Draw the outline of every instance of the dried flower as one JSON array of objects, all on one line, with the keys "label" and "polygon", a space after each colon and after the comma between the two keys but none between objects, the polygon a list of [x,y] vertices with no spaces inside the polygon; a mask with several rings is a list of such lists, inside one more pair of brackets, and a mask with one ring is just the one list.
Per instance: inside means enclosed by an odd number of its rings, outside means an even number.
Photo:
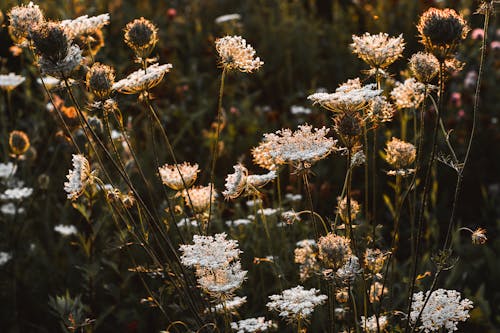
[{"label": "dried flower", "polygon": [[332,233],[328,233],[327,235],[319,238],[318,244],[319,254],[319,258],[324,266],[336,270],[345,265],[352,254],[350,247],[350,240],[345,237],[336,235]]},{"label": "dried flower", "polygon": [[0,89],[7,91],[11,91],[25,81],[25,77],[18,75],[14,73],[10,73],[8,74],[0,74]]},{"label": "dried flower", "polygon": [[238,70],[242,72],[250,73],[260,68],[263,64],[259,57],[255,57],[255,51],[252,46],[246,43],[246,40],[239,36],[227,36],[222,38],[218,38],[215,42],[216,49],[219,55],[221,66],[227,70]]},{"label": "dried flower", "polygon": [[10,26],[9,27],[9,33],[15,43],[19,45],[24,45],[32,29],[36,28],[40,24],[44,21],[44,16],[38,5],[34,5],[32,1],[28,5],[24,6],[16,6],[12,8],[8,14]]},{"label": "dried flower", "polygon": [[[206,186],[201,186],[193,187],[183,191],[182,194],[184,197],[186,204],[192,208],[194,212],[199,214],[207,212],[210,206],[210,202],[214,203],[216,195],[215,190],[212,190],[212,185],[210,184]],[[212,191],[211,200],[210,199],[210,194]]]},{"label": "dried flower", "polygon": [[429,8],[420,18],[417,27],[421,40],[427,51],[435,55],[441,61],[452,56],[461,40],[465,39],[468,32],[470,30],[465,20],[452,9],[447,8],[445,9]]},{"label": "dried flower", "polygon": [[[347,199],[346,195],[344,198],[338,197],[337,198],[337,208],[336,212],[345,224],[349,222],[348,216],[349,218],[348,210]],[[350,203],[351,219],[350,217],[351,222],[355,220],[360,211],[361,206],[360,205],[357,201],[351,198]]]},{"label": "dried flower", "polygon": [[388,140],[385,151],[386,155],[385,159],[388,163],[397,170],[406,169],[415,161],[416,157],[416,149],[414,145],[410,143],[403,141],[393,137],[389,142]]},{"label": "dried flower", "polygon": [[125,42],[134,52],[139,59],[146,59],[151,53],[155,46],[158,41],[158,29],[152,22],[142,17],[140,18],[128,23],[123,31],[125,32],[124,37]]},{"label": "dried flower", "polygon": [[86,84],[88,89],[95,95],[98,100],[104,100],[108,98],[112,90],[113,85],[115,77],[113,68],[109,66],[95,62],[87,73],[86,78]]},{"label": "dried flower", "polygon": [[276,170],[277,166],[277,163],[270,153],[271,149],[271,142],[262,141],[258,146],[253,148],[251,151],[254,163],[263,168],[269,170]]},{"label": "dried flower", "polygon": [[439,61],[435,56],[430,53],[420,52],[413,54],[409,61],[409,67],[412,73],[416,78],[420,82],[426,84],[430,83],[435,77],[439,71]]},{"label": "dried flower", "polygon": [[226,199],[234,199],[238,197],[243,194],[246,195],[255,195],[259,194],[259,189],[264,186],[269,182],[275,179],[277,176],[275,171],[270,171],[269,173],[262,175],[248,175],[248,171],[242,164],[238,164],[233,167],[235,171],[233,174],[229,174],[226,178],[226,185],[225,183],[226,190],[222,192]]},{"label": "dried flower", "polygon": [[292,321],[307,319],[313,312],[315,307],[324,303],[329,298],[325,295],[319,294],[319,290],[313,288],[309,290],[305,290],[304,287],[299,285],[299,286],[289,289],[283,291],[282,294],[269,296],[270,302],[267,303],[267,307],[271,310],[277,311],[281,317],[284,317]]},{"label": "dried flower", "polygon": [[86,185],[93,183],[93,176],[90,170],[90,165],[87,159],[83,155],[79,154],[73,154],[72,159],[73,166],[73,170],[69,170],[67,177],[68,181],[64,183],[64,190],[68,193],[67,198],[71,200],[75,200],[84,192]]},{"label": "dried flower", "polygon": [[364,264],[367,269],[374,274],[375,274],[379,273],[382,269],[386,258],[386,253],[384,253],[379,249],[377,249],[367,248],[365,252]]},{"label": "dried flower", "polygon": [[333,127],[341,139],[344,145],[349,149],[351,149],[358,145],[361,136],[363,132],[364,125],[364,121],[358,112],[344,112],[337,115],[334,119],[334,125]]},{"label": "dried flower", "polygon": [[247,297],[240,297],[236,296],[228,300],[226,300],[222,303],[218,304],[211,308],[211,311],[221,314],[227,313],[225,312],[233,313],[241,306],[246,303]]},{"label": "dried flower", "polygon": [[486,234],[486,230],[483,228],[477,228],[472,234],[471,239],[472,237],[472,243],[476,245],[481,245],[486,243],[487,239]]},{"label": "dried flower", "polygon": [[398,109],[412,108],[415,109],[421,104],[425,97],[424,93],[426,88],[425,84],[416,81],[415,78],[409,78],[404,81],[404,83],[397,82],[395,88],[391,92],[391,96],[394,102]]},{"label": "dried flower", "polygon": [[266,321],[264,317],[260,317],[256,318],[252,318],[241,320],[237,322],[231,322],[231,329],[235,330],[238,333],[247,333],[264,332],[277,327],[277,326],[274,322],[270,320]]},{"label": "dried flower", "polygon": [[315,241],[311,239],[306,239],[301,241],[297,242],[297,247],[294,251],[294,259],[295,263],[299,264],[300,280],[303,281],[305,280],[315,273],[319,271],[320,268],[317,259],[318,254],[318,250],[317,245]]},{"label": "dried flower", "polygon": [[347,262],[340,268],[336,271],[335,276],[338,282],[345,285],[349,285],[353,283],[356,276],[362,271],[359,264],[359,260],[356,256],[352,255],[347,259]]},{"label": "dried flower", "polygon": [[382,295],[385,295],[388,291],[387,287],[382,288],[383,285],[379,282],[375,281],[370,287],[369,296],[370,302],[372,303],[380,301]]},{"label": "dried flower", "polygon": [[[429,290],[426,293],[420,292],[414,294],[410,314],[410,320],[413,325],[417,325],[416,322],[421,312],[420,321],[421,325],[417,329],[426,332],[437,331],[443,328],[449,332],[457,331],[458,322],[465,321],[469,318],[469,310],[473,308],[473,303],[466,298],[462,300],[460,292],[453,290],[437,289],[429,296]],[[425,300],[429,298],[427,304]]]},{"label": "dried flower", "polygon": [[185,162],[183,164],[171,165],[166,164],[159,168],[159,173],[162,181],[165,185],[174,190],[179,191],[184,189],[185,187],[188,188],[193,185],[197,178],[197,175],[199,172],[198,164],[192,164]]},{"label": "dried flower", "polygon": [[350,45],[354,54],[357,54],[359,58],[366,62],[370,67],[378,69],[383,69],[391,64],[401,56],[404,49],[404,42],[402,34],[397,37],[391,37],[386,33],[381,33],[373,35],[366,33],[361,36],[352,36],[353,41]]},{"label": "dried flower", "polygon": [[173,65],[167,64],[160,65],[156,63],[147,67],[145,70],[143,69],[138,70],[132,73],[125,78],[117,82],[113,86],[113,90],[119,91],[120,93],[127,94],[135,94],[143,92],[149,90],[159,84],[162,80],[165,74],[169,72]]},{"label": "dried flower", "polygon": [[11,151],[13,155],[18,156],[22,155],[29,149],[30,145],[30,141],[28,136],[25,132],[16,130],[10,132],[9,139],[9,146]]},{"label": "dried flower", "polygon": [[108,25],[110,21],[110,17],[109,13],[108,13],[90,17],[87,15],[81,16],[75,19],[70,19],[61,21],[60,24],[68,30],[73,39],[80,35],[92,33],[94,31],[100,29],[106,25]]},{"label": "dried flower", "polygon": [[374,124],[378,124],[380,122],[387,122],[392,121],[393,116],[395,112],[394,106],[387,100],[385,96],[377,96],[371,100],[369,106],[367,116]]},{"label": "dried flower", "polygon": [[382,316],[384,315],[378,317],[378,326],[377,323],[377,317],[374,315],[366,319],[364,316],[361,316],[361,325],[364,331],[364,332],[371,333],[376,333],[380,331],[384,331],[388,324],[388,320],[386,316]]}]

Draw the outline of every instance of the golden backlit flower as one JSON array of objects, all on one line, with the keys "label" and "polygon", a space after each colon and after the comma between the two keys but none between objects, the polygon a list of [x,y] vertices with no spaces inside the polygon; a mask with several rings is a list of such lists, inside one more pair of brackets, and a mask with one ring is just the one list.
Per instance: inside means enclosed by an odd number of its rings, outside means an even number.
[{"label": "golden backlit flower", "polygon": [[386,146],[385,153],[386,154],[385,159],[391,166],[397,170],[402,170],[406,169],[415,161],[416,157],[416,149],[414,145],[410,143],[401,140],[393,137],[390,141],[388,141]]},{"label": "golden backlit flower", "polygon": [[388,66],[401,57],[404,49],[404,42],[402,34],[397,37],[391,37],[386,33],[381,33],[373,35],[366,33],[360,36],[352,36],[353,41],[350,45],[354,54],[367,63],[371,68],[380,68],[382,69]]},{"label": "golden backlit flower", "polygon": [[158,28],[150,21],[142,17],[140,18],[128,23],[124,30],[124,38],[125,42],[134,52],[138,58],[142,59],[146,59],[151,53],[155,46],[158,41]]},{"label": "golden backlit flower", "polygon": [[9,139],[9,146],[12,153],[12,154],[17,156],[22,155],[29,149],[30,145],[30,141],[28,136],[25,132],[16,130],[10,132]]},{"label": "golden backlit flower", "polygon": [[175,165],[170,165],[166,164],[159,168],[159,173],[162,181],[165,185],[174,190],[179,191],[184,189],[185,187],[188,188],[193,185],[197,178],[197,175],[199,172],[198,164],[192,164],[185,162],[184,163]]},{"label": "golden backlit flower", "polygon": [[246,40],[239,36],[227,36],[222,38],[218,38],[215,42],[216,49],[220,58],[220,63],[222,67],[228,70],[237,70],[250,73],[260,68],[263,64],[259,57],[255,57],[255,51],[252,46],[246,43]]},{"label": "golden backlit flower", "polygon": [[[337,212],[344,223],[348,223],[349,222],[348,217],[349,216],[348,212],[347,197],[342,198],[338,196],[337,201]],[[360,212],[361,205],[355,200],[351,198],[350,203],[350,213],[351,211],[350,220],[354,221]]]}]

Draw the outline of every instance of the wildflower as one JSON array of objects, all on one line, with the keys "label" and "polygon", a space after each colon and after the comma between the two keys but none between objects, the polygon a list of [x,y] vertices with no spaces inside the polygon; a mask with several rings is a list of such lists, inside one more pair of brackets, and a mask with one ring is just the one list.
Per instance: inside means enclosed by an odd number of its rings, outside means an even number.
[{"label": "wildflower", "polygon": [[221,66],[227,70],[238,70],[242,72],[250,73],[260,68],[263,64],[259,57],[255,57],[255,51],[252,46],[246,43],[246,40],[239,36],[227,36],[222,38],[218,38],[215,42],[216,49],[219,55]]},{"label": "wildflower", "polygon": [[93,183],[93,176],[90,170],[90,165],[87,159],[83,155],[79,154],[73,154],[72,159],[73,166],[73,170],[69,170],[67,177],[68,181],[64,183],[64,190],[68,193],[67,197],[71,200],[76,200],[84,191],[86,186]]},{"label": "wildflower", "polygon": [[0,77],[0,89],[7,91],[11,91],[25,81],[25,77],[18,75],[14,73],[11,73],[7,74],[1,74]]},{"label": "wildflower", "polygon": [[317,260],[317,245],[315,241],[306,239],[301,241],[297,242],[297,247],[294,251],[294,262],[299,264],[300,280],[304,281],[315,273],[319,271],[319,264]]},{"label": "wildflower", "polygon": [[211,311],[222,314],[226,312],[233,313],[247,301],[247,297],[240,297],[236,296],[231,299],[225,301],[224,303],[218,304],[211,308]]},{"label": "wildflower", "polygon": [[284,317],[292,321],[306,319],[311,316],[315,307],[324,303],[329,298],[325,295],[319,294],[319,290],[313,288],[309,290],[305,290],[304,287],[299,285],[299,286],[289,289],[283,291],[282,294],[269,296],[270,302],[267,303],[267,307],[271,310],[277,311],[281,317]]},{"label": "wildflower", "polygon": [[262,204],[262,200],[258,198],[254,199],[248,200],[247,199],[246,204],[248,207],[253,207],[257,205],[261,205]]},{"label": "wildflower", "polygon": [[9,27],[9,33],[15,43],[19,45],[24,45],[26,42],[32,29],[36,28],[40,24],[44,21],[44,16],[38,5],[34,5],[32,1],[28,5],[24,6],[16,6],[12,8],[8,14],[10,26]]},{"label": "wildflower", "polygon": [[355,256],[351,255],[343,266],[336,271],[335,276],[339,282],[345,285],[352,284],[354,280],[361,270],[359,263],[359,259]]},{"label": "wildflower", "polygon": [[256,318],[250,318],[231,323],[231,329],[235,330],[238,333],[247,333],[264,332],[277,327],[277,326],[274,322],[270,320],[266,321],[264,317],[260,317]]},{"label": "wildflower", "polygon": [[300,125],[298,130],[294,132],[289,129],[285,129],[279,130],[275,133],[264,134],[264,142],[269,143],[269,155],[279,164],[292,164],[299,170],[303,168],[307,169],[314,163],[326,157],[336,149],[336,141],[326,136],[330,130],[325,127],[314,129],[309,125]]},{"label": "wildflower", "polygon": [[199,172],[198,164],[192,164],[185,162],[183,164],[171,165],[166,164],[159,168],[159,173],[162,181],[165,185],[174,190],[179,191],[185,188],[191,187],[197,179],[197,175]]},{"label": "wildflower", "polygon": [[369,106],[367,116],[372,122],[376,124],[380,122],[387,122],[392,121],[393,116],[395,112],[394,106],[388,101],[385,96],[377,96],[371,100]]},{"label": "wildflower", "polygon": [[71,225],[61,225],[61,224],[54,227],[54,230],[64,236],[68,236],[73,235],[78,233],[78,231],[75,226]]},{"label": "wildflower", "polygon": [[160,65],[156,63],[149,66],[145,69],[141,69],[134,72],[127,76],[126,78],[114,83],[112,89],[124,94],[135,94],[143,92],[149,90],[157,85],[162,81],[165,74],[169,72],[173,65],[170,64],[166,64]]},{"label": "wildflower", "polygon": [[[410,143],[403,141],[393,137],[389,142],[388,140],[385,151],[386,155],[385,159],[390,165],[398,171],[406,169],[407,173],[413,172],[412,169],[407,169],[415,160],[416,158],[416,149],[414,145]],[[395,174],[390,172],[387,174]]]},{"label": "wildflower", "polygon": [[12,153],[17,156],[23,155],[29,148],[30,146],[30,142],[29,138],[26,133],[22,131],[15,130],[11,132],[10,131],[9,140],[9,146]]},{"label": "wildflower", "polygon": [[355,167],[363,165],[365,162],[366,164],[366,157],[363,151],[361,150],[359,150],[352,155],[351,163],[351,167]]},{"label": "wildflower", "polygon": [[236,227],[244,225],[247,225],[252,223],[252,221],[248,219],[234,219],[236,220],[232,220],[226,221],[226,225],[228,226],[232,226]]},{"label": "wildflower", "polygon": [[328,93],[322,92],[313,94],[307,97],[315,104],[318,104],[328,110],[334,112],[352,113],[362,110],[368,106],[370,100],[382,93],[382,90],[377,90],[375,84],[370,84],[362,86],[359,78],[349,80],[345,83],[339,86],[334,93]]},{"label": "wildflower", "polygon": [[486,243],[487,239],[486,234],[486,230],[483,228],[477,228],[472,234],[471,239],[472,237],[472,243],[476,245],[481,245]]},{"label": "wildflower", "polygon": [[377,249],[367,248],[365,252],[364,264],[367,269],[374,274],[376,274],[382,270],[385,261],[386,255],[387,254],[383,253],[380,249]]},{"label": "wildflower", "polygon": [[425,89],[425,85],[422,83],[416,81],[415,78],[409,78],[404,81],[404,83],[397,82],[395,88],[391,92],[391,96],[394,101],[395,105],[400,109],[411,108],[416,109],[421,104],[425,97],[424,93]]},{"label": "wildflower", "polygon": [[125,42],[134,52],[139,59],[146,59],[150,54],[158,41],[158,29],[152,22],[142,17],[140,18],[128,23],[124,30],[124,38]]},{"label": "wildflower", "polygon": [[325,236],[320,237],[318,242],[319,256],[318,256],[324,266],[336,270],[345,265],[352,254],[350,247],[350,240],[345,237],[336,235],[332,233],[329,233]]},{"label": "wildflower", "polygon": [[7,162],[9,163],[0,163],[0,179],[5,179],[9,178],[14,175],[17,169],[17,166],[13,163],[11,162]]},{"label": "wildflower", "polygon": [[[417,329],[426,332],[436,331],[443,329],[452,332],[457,330],[458,322],[465,321],[470,317],[469,310],[473,308],[473,303],[465,297],[462,301],[460,292],[453,290],[437,289],[429,295],[429,290],[426,293],[420,292],[414,294],[410,314],[410,321],[413,325],[417,325],[416,321],[421,312],[420,321],[421,325]],[[429,297],[428,301],[426,302],[427,297]]]},{"label": "wildflower", "polygon": [[12,255],[9,253],[5,252],[1,251],[3,252],[0,252],[0,266],[1,266],[5,265],[8,261],[12,259]]},{"label": "wildflower", "polygon": [[373,316],[366,318],[363,316],[361,316],[361,325],[364,331],[368,333],[374,333],[385,330],[388,324],[388,320],[386,316],[382,316],[384,315],[378,317],[378,326],[377,323],[377,318],[374,314]]},{"label": "wildflower", "polygon": [[33,192],[33,188],[23,187],[15,187],[17,188],[6,189],[4,193],[0,195],[0,199],[3,200],[9,200],[18,201],[22,200],[31,196]]},{"label": "wildflower", "polygon": [[352,149],[358,145],[360,137],[363,132],[364,125],[364,121],[361,117],[358,112],[344,112],[337,115],[334,119],[334,128],[344,144],[348,149]]},{"label": "wildflower", "polygon": [[290,109],[291,114],[295,115],[299,115],[304,114],[302,115],[307,115],[311,114],[311,110],[312,109],[301,106],[296,105],[292,105]]},{"label": "wildflower", "polygon": [[212,185],[210,184],[206,186],[201,186],[190,188],[186,191],[185,189],[182,193],[184,197],[186,204],[192,208],[195,213],[204,213],[208,210],[210,206],[210,202],[214,203],[216,194],[212,189]]},{"label": "wildflower", "polygon": [[[337,208],[336,212],[345,224],[349,222],[349,218],[347,201],[347,197],[342,198],[338,196],[337,201]],[[351,222],[355,220],[360,211],[361,206],[360,205],[357,201],[351,198],[350,203],[350,220]]]},{"label": "wildflower", "polygon": [[101,28],[110,23],[110,17],[109,13],[108,13],[90,17],[87,15],[81,16],[75,19],[64,20],[60,22],[61,26],[67,28],[73,39],[74,38],[79,35],[86,34]]},{"label": "wildflower", "polygon": [[197,268],[196,274],[198,277],[198,283],[202,289],[216,299],[222,299],[226,298],[239,288],[246,279],[247,271],[242,270],[240,261],[236,261],[232,263],[216,269],[211,269]]},{"label": "wildflower", "polygon": [[438,60],[435,56],[430,53],[420,52],[413,54],[409,61],[409,67],[412,73],[416,78],[420,82],[426,84],[430,83],[439,72],[439,64]]},{"label": "wildflower", "polygon": [[460,41],[466,38],[469,28],[465,20],[452,9],[447,8],[445,9],[429,8],[420,18],[417,27],[421,40],[427,51],[433,54],[441,61],[452,56]]},{"label": "wildflower", "polygon": [[215,23],[220,25],[220,24],[232,21],[237,21],[241,19],[241,15],[239,14],[233,13],[235,14],[228,14],[220,16],[215,19]]},{"label": "wildflower", "polygon": [[275,171],[270,171],[269,173],[262,175],[248,175],[248,171],[242,164],[238,164],[233,167],[235,171],[233,174],[229,174],[226,178],[226,183],[225,185],[226,189],[223,193],[226,199],[234,199],[238,197],[242,194],[248,195],[257,194],[259,193],[259,189],[264,186],[270,181],[274,180],[277,176]]},{"label": "wildflower", "polygon": [[265,209],[261,209],[257,210],[257,214],[263,215],[265,216],[269,216],[274,215],[279,212],[279,209],[267,208],[263,208]]},{"label": "wildflower", "polygon": [[284,219],[287,224],[292,224],[296,222],[300,222],[301,220],[301,219],[298,213],[293,210],[289,210],[281,213],[281,217]]},{"label": "wildflower", "polygon": [[262,141],[258,146],[253,148],[251,151],[254,163],[263,168],[269,170],[276,170],[278,164],[275,159],[270,155],[271,149],[271,142]]},{"label": "wildflower", "polygon": [[43,86],[44,85],[49,90],[57,86],[60,82],[60,80],[54,77],[50,76],[45,76],[43,77],[37,78],[37,83]]},{"label": "wildflower", "polygon": [[367,63],[371,68],[381,69],[385,68],[391,64],[401,56],[405,46],[402,34],[397,37],[391,37],[386,33],[381,33],[373,35],[366,33],[361,36],[352,36],[353,41],[350,45],[354,54]]},{"label": "wildflower", "polygon": [[382,288],[382,284],[379,282],[375,281],[370,287],[369,296],[370,302],[372,303],[380,301],[382,295],[385,295],[388,291],[387,287]]},{"label": "wildflower", "polygon": [[177,224],[178,227],[182,227],[187,226],[197,227],[199,225],[197,221],[193,219],[187,218],[181,218]]},{"label": "wildflower", "polygon": [[286,193],[284,198],[292,202],[301,201],[302,199],[302,195],[300,194]]},{"label": "wildflower", "polygon": [[17,214],[21,214],[25,212],[25,209],[21,207],[18,207],[18,205],[12,202],[8,202],[10,203],[3,204],[0,208],[0,212],[5,215],[9,215],[13,216]]},{"label": "wildflower", "polygon": [[225,233],[221,233],[214,236],[206,236],[194,235],[193,238],[194,245],[180,245],[180,251],[182,252],[181,261],[185,266],[213,270],[225,267],[238,258],[241,252],[238,248],[238,241],[226,239],[227,235]]},{"label": "wildflower", "polygon": [[111,93],[115,78],[114,71],[112,67],[102,64],[98,63],[94,63],[86,75],[86,84],[88,89],[101,101],[107,99],[110,94]]}]

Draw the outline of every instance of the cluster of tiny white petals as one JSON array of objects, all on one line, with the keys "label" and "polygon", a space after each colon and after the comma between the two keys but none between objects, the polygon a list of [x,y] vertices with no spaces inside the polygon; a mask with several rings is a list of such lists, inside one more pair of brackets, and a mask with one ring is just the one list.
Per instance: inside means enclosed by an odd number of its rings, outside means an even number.
[{"label": "cluster of tiny white petals", "polygon": [[277,174],[276,171],[272,170],[268,172],[268,173],[260,175],[249,175],[247,178],[247,185],[257,188],[259,188],[265,185],[271,181],[277,178]]},{"label": "cluster of tiny white petals", "polygon": [[0,266],[2,266],[6,264],[12,257],[12,255],[10,253],[1,251],[3,252],[0,252]]},{"label": "cluster of tiny white petals", "polygon": [[7,91],[15,89],[18,86],[25,81],[25,77],[18,75],[14,73],[10,73],[8,74],[0,74],[0,89],[7,90]]},{"label": "cluster of tiny white petals", "polygon": [[205,213],[210,208],[211,202],[214,203],[217,193],[213,189],[211,183],[206,186],[198,186],[187,189],[182,191],[182,194],[185,200],[186,205],[190,207],[197,213]]},{"label": "cluster of tiny white petals", "polygon": [[247,300],[246,296],[242,297],[236,296],[231,299],[227,300],[223,303],[219,304],[217,304],[213,307],[211,309],[212,312],[221,313],[226,313],[226,311],[230,313],[234,312],[236,310],[244,304],[245,304]]},{"label": "cluster of tiny white petals", "polygon": [[270,302],[267,303],[267,307],[271,310],[277,311],[281,317],[284,317],[293,320],[299,318],[307,319],[313,312],[315,307],[324,303],[329,298],[325,295],[319,294],[319,290],[313,288],[309,290],[305,290],[304,287],[299,285],[299,286],[289,289],[283,291],[282,294],[269,296]]},{"label": "cluster of tiny white petals", "polygon": [[378,321],[378,327],[377,324],[377,319],[375,315],[372,316],[367,318],[363,316],[361,316],[361,325],[364,331],[368,333],[375,333],[384,330],[388,324],[388,320],[386,316],[379,316]]},{"label": "cluster of tiny white petals", "polygon": [[162,80],[165,74],[169,72],[173,67],[171,64],[166,64],[160,65],[157,63],[149,66],[145,69],[140,69],[132,73],[125,78],[113,84],[112,89],[124,94],[136,94],[150,89],[159,84]]},{"label": "cluster of tiny white petals", "polygon": [[266,174],[260,175],[248,175],[248,169],[241,164],[236,164],[238,165],[234,165],[234,173],[230,174],[226,177],[225,189],[222,193],[226,199],[234,199],[238,197],[243,194],[245,195],[258,194],[259,189],[266,185],[269,182],[275,179],[277,175],[275,171],[271,171]]},{"label": "cluster of tiny white petals", "polygon": [[6,179],[14,175],[17,169],[17,167],[14,163],[10,162],[6,163],[0,163],[0,179]]},{"label": "cluster of tiny white petals", "polygon": [[225,233],[221,233],[214,236],[206,236],[194,235],[193,239],[194,245],[180,245],[180,251],[182,252],[181,263],[188,267],[192,267],[210,269],[217,269],[225,266],[237,258],[241,252],[238,248],[238,241],[234,240],[226,239],[227,235]]},{"label": "cluster of tiny white petals", "polygon": [[8,14],[10,23],[9,30],[15,42],[23,46],[27,45],[26,40],[31,30],[44,21],[44,16],[38,5],[34,5],[32,1],[28,5],[24,6],[17,6],[12,8]]},{"label": "cluster of tiny white petals", "polygon": [[64,20],[60,22],[61,26],[67,29],[72,37],[91,32],[100,29],[104,26],[109,24],[110,20],[110,15],[108,13],[90,17],[87,15],[81,16],[75,19]]},{"label": "cluster of tiny white petals", "polygon": [[280,211],[279,209],[269,208],[265,208],[264,209],[260,209],[257,211],[257,215],[258,214],[266,216],[269,216],[274,215]]},{"label": "cluster of tiny white petals", "polygon": [[55,231],[64,236],[69,236],[75,234],[77,234],[78,231],[75,226],[71,225],[63,225],[61,224],[54,227],[54,229]]},{"label": "cluster of tiny white petals", "polygon": [[49,75],[58,78],[63,79],[68,77],[80,64],[82,60],[82,52],[78,45],[74,44],[69,47],[68,52],[65,58],[55,63],[48,59],[43,56],[39,58],[39,64],[41,71],[42,75]]},{"label": "cluster of tiny white petals", "polygon": [[229,70],[235,69],[240,71],[249,73],[260,68],[263,64],[259,57],[254,57],[256,52],[251,45],[247,44],[246,40],[239,36],[227,36],[222,38],[218,38],[215,42],[216,49],[220,57],[221,66]]},{"label": "cluster of tiny white petals", "polygon": [[362,86],[359,78],[349,80],[345,83],[339,86],[334,93],[329,93],[323,92],[315,93],[307,97],[315,104],[318,104],[328,110],[335,112],[352,112],[359,111],[366,107],[371,100],[382,93],[382,90],[376,89],[376,84],[370,84]]},{"label": "cluster of tiny white petals", "polygon": [[268,145],[269,149],[269,153],[274,160],[279,164],[287,164],[306,163],[311,164],[324,158],[336,149],[336,145],[337,141],[332,138],[327,136],[329,129],[325,127],[313,129],[312,125],[300,125],[298,130],[293,132],[289,129],[285,129],[279,130],[275,133],[264,134],[264,140]]},{"label": "cluster of tiny white petals", "polygon": [[215,23],[217,24],[221,24],[227,22],[233,21],[237,21],[241,19],[241,15],[236,13],[232,13],[234,14],[228,14],[220,16],[215,19]]},{"label": "cluster of tiny white petals", "polygon": [[242,270],[240,261],[235,262],[214,270],[210,269],[197,269],[198,282],[201,288],[209,294],[218,296],[231,294],[234,291],[239,288],[246,279],[247,271]]},{"label": "cluster of tiny white petals", "polygon": [[226,225],[228,226],[232,226],[237,227],[239,226],[251,224],[253,222],[249,219],[245,219],[241,218],[241,219],[230,220],[226,221]]},{"label": "cluster of tiny white petals", "polygon": [[385,68],[391,64],[401,56],[404,49],[404,42],[402,34],[397,37],[391,37],[386,33],[381,33],[372,35],[367,32],[360,36],[352,36],[353,41],[350,45],[354,54],[355,54],[373,68]]},{"label": "cluster of tiny white petals", "polygon": [[460,292],[453,290],[439,289],[432,292],[426,305],[425,302],[429,294],[429,290],[425,293],[419,292],[413,295],[413,300],[410,315],[410,321],[415,326],[417,319],[422,311],[420,319],[421,323],[417,330],[427,332],[437,331],[443,328],[449,332],[458,330],[457,326],[459,321],[465,321],[470,317],[469,312],[473,307],[473,302],[465,298],[462,301]]},{"label": "cluster of tiny white petals", "polygon": [[90,183],[92,180],[90,169],[90,165],[87,159],[83,155],[79,154],[73,154],[72,160],[73,166],[73,170],[69,170],[67,177],[68,181],[64,183],[64,190],[68,193],[67,198],[71,200],[76,200],[83,192],[88,183]]},{"label": "cluster of tiny white petals", "polygon": [[264,317],[260,317],[256,318],[252,318],[241,320],[237,322],[232,322],[230,327],[238,333],[245,333],[264,332],[270,329],[277,327],[275,323],[270,320],[266,321]]},{"label": "cluster of tiny white petals", "polygon": [[0,208],[0,212],[5,215],[9,215],[13,216],[17,214],[21,214],[25,212],[25,209],[21,207],[18,207],[18,205],[12,202],[7,202],[9,203],[3,204]]},{"label": "cluster of tiny white petals", "polygon": [[182,163],[184,164],[170,165],[166,164],[159,168],[159,172],[162,182],[167,186],[174,190],[178,191],[184,189],[184,186],[189,187],[196,181],[197,175],[199,172],[198,164],[192,165],[186,162]]},{"label": "cluster of tiny white petals", "polygon": [[417,108],[421,104],[424,99],[425,84],[419,82],[414,78],[409,78],[404,81],[404,83],[397,82],[395,88],[391,92],[391,96],[395,104],[399,109],[410,108]]},{"label": "cluster of tiny white petals", "polygon": [[19,201],[27,198],[31,196],[33,192],[33,188],[23,187],[18,187],[14,188],[6,189],[3,194],[0,195],[0,199],[3,200],[8,200]]}]

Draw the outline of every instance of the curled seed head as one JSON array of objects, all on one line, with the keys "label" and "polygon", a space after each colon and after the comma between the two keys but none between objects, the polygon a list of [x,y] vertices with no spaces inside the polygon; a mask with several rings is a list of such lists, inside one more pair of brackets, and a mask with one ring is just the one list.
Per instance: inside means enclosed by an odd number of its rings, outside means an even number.
[{"label": "curled seed head", "polygon": [[35,46],[37,53],[53,63],[57,63],[65,59],[68,54],[71,40],[68,31],[58,23],[54,22],[47,22],[40,25],[31,31],[31,37]]},{"label": "curled seed head", "polygon": [[142,58],[147,58],[158,41],[158,29],[152,22],[142,17],[140,19],[136,19],[126,25],[125,30],[124,39],[127,45],[135,52],[137,57]]},{"label": "curled seed head", "polygon": [[9,143],[10,149],[13,154],[18,156],[23,154],[29,149],[30,145],[30,141],[28,136],[25,132],[16,130],[15,130],[10,133],[9,138]]},{"label": "curled seed head", "polygon": [[86,76],[86,83],[87,87],[99,100],[103,100],[107,98],[111,92],[115,77],[113,68],[109,66],[102,64],[98,63],[94,63],[90,70],[88,72]]}]

